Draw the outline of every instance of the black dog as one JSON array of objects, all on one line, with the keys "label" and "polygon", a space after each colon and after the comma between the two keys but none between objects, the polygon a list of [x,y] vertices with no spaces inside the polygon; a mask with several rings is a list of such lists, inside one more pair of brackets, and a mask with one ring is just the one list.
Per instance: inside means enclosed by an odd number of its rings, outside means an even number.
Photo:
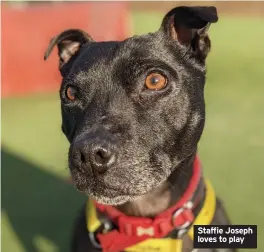
[{"label": "black dog", "polygon": [[[101,225],[97,225],[96,229],[88,231],[86,225],[86,210],[82,212],[75,229],[72,251],[77,252],[97,251],[101,247],[105,251],[169,251],[161,246],[151,247],[151,242],[147,243],[147,247],[131,248],[131,246],[142,244],[152,238],[170,237],[171,239],[183,241],[178,251],[192,251],[192,239],[188,232],[199,215],[208,200],[209,189],[200,173],[199,162],[196,157],[197,145],[203,131],[205,118],[204,87],[206,76],[205,61],[211,46],[207,33],[210,24],[218,21],[216,7],[177,7],[169,12],[164,18],[160,28],[157,32],[141,36],[135,36],[120,42],[96,42],[87,34],[80,30],[73,29],[62,32],[52,40],[45,55],[45,60],[57,44],[60,61],[60,69],[63,79],[60,91],[62,118],[62,130],[70,142],[69,165],[74,184],[79,191],[84,192],[96,201],[97,217]],[[212,217],[209,222],[200,224],[229,224],[228,219],[218,198],[214,205]],[[178,215],[190,216],[181,224]],[[173,226],[167,220],[177,219]]]}]

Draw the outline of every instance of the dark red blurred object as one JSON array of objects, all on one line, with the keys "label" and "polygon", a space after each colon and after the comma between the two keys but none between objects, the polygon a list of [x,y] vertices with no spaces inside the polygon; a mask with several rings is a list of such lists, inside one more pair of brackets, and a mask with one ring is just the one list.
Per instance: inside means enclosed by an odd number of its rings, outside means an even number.
[{"label": "dark red blurred object", "polygon": [[130,27],[128,7],[127,2],[90,2],[68,3],[54,3],[48,2],[46,3],[15,7],[2,3],[2,88],[2,97],[5,97],[30,94],[31,93],[50,92],[58,90],[61,79],[58,70],[58,65],[57,50],[55,50],[47,61],[43,60],[44,53],[49,43],[51,38],[65,29],[74,28],[82,29],[89,33],[95,40],[121,40],[130,35]]}]

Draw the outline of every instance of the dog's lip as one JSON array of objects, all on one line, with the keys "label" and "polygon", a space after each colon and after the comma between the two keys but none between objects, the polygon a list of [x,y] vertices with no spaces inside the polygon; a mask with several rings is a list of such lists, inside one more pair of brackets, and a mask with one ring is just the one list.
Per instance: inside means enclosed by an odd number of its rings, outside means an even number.
[{"label": "dog's lip", "polygon": [[127,202],[135,200],[135,199],[140,196],[133,196],[125,194],[120,194],[116,196],[112,197],[114,196],[108,197],[110,196],[104,196],[103,198],[100,196],[94,195],[88,195],[93,199],[97,202],[97,203],[107,205],[117,206],[120,205],[127,203]]},{"label": "dog's lip", "polygon": [[[119,192],[117,193],[122,194],[126,195],[126,194],[122,188],[108,184],[103,181],[99,180],[97,180],[97,183],[100,183],[100,186],[107,190],[109,190],[115,192]],[[99,185],[94,184],[94,188],[92,188],[96,190],[97,185]]]},{"label": "dog's lip", "polygon": [[[91,187],[92,193],[91,190],[88,194],[88,196],[90,196],[95,199],[98,203],[102,204],[111,205],[121,205],[129,201],[133,201],[142,196],[145,195],[151,191],[152,190],[146,190],[145,192],[139,193],[124,192],[122,189],[123,188],[118,187],[108,186],[103,183],[103,188],[109,192],[111,196],[106,196],[105,194],[102,198],[102,195],[97,191],[96,186]],[[103,198],[107,198],[107,200],[101,199]],[[114,196],[111,195],[113,192]]]},{"label": "dog's lip", "polygon": [[[102,204],[119,205],[123,204],[129,201],[133,200],[145,194],[134,194],[130,192],[125,192],[121,187],[117,187],[109,185],[104,184],[106,183],[100,182],[100,189],[109,192],[107,193],[102,195],[98,190],[98,184],[93,184],[90,189],[91,190],[87,191],[87,195],[95,199],[98,203]],[[103,200],[106,199],[108,200]]]},{"label": "dog's lip", "polygon": [[[79,191],[85,193],[86,195],[91,197],[95,199],[98,203],[105,204],[118,205],[126,203],[126,202],[135,200],[140,197],[147,194],[153,190],[153,188],[146,188],[140,192],[138,191],[136,192],[132,190],[133,185],[130,183],[126,186],[121,186],[124,184],[116,184],[111,182],[113,181],[108,181],[106,174],[102,176],[93,176],[93,174],[91,174],[90,178],[90,182],[88,186],[83,187],[79,188]],[[164,181],[160,181],[161,184]],[[78,184],[76,184],[77,186],[78,188]]]}]

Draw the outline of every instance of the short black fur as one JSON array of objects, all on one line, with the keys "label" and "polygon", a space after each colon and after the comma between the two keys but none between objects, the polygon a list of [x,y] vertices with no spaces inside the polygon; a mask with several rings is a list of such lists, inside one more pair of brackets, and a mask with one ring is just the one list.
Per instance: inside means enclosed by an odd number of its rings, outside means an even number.
[{"label": "short black fur", "polygon": [[[169,12],[164,18],[159,31],[141,36],[135,36],[120,42],[96,42],[88,35],[82,31],[73,29],[60,34],[53,39],[46,53],[45,59],[57,43],[60,60],[60,69],[63,79],[60,91],[62,118],[62,130],[70,142],[69,157],[69,166],[75,187],[100,203],[114,205],[127,214],[141,216],[153,216],[176,202],[185,190],[192,173],[192,163],[197,150],[197,145],[203,131],[205,119],[204,88],[206,77],[206,58],[212,45],[207,33],[210,25],[218,20],[216,9],[212,7],[177,7]],[[83,211],[76,227],[72,251],[79,252],[93,251],[90,244],[85,225],[85,216]],[[153,73],[158,73],[166,79],[166,86],[158,90],[151,90],[145,86],[146,77]],[[216,215],[222,224],[229,223],[226,216],[219,206]],[[73,100],[66,96],[69,89],[75,94]]]}]

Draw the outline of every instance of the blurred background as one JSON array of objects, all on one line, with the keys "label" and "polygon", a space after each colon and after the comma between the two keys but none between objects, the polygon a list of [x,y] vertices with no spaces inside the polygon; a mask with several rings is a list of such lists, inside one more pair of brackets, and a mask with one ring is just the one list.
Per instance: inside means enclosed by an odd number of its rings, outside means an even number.
[{"label": "blurred background", "polygon": [[78,193],[66,182],[68,175],[67,161],[68,143],[61,131],[60,104],[58,92],[60,81],[57,53],[53,53],[47,62],[43,62],[43,54],[51,38],[58,33],[68,28],[80,28],[88,32],[97,40],[121,40],[128,36],[158,30],[162,18],[170,9],[178,5],[214,5],[218,7],[219,15],[219,22],[211,26],[212,50],[208,59],[208,75],[205,94],[207,107],[207,119],[204,133],[199,145],[199,152],[204,168],[205,175],[211,179],[219,196],[223,199],[233,224],[258,224],[258,252],[264,251],[264,201],[263,185],[264,181],[264,111],[264,2],[220,2],[2,2],[2,49],[1,53],[2,69],[2,146],[2,252],[67,252],[73,221],[86,197]]}]

